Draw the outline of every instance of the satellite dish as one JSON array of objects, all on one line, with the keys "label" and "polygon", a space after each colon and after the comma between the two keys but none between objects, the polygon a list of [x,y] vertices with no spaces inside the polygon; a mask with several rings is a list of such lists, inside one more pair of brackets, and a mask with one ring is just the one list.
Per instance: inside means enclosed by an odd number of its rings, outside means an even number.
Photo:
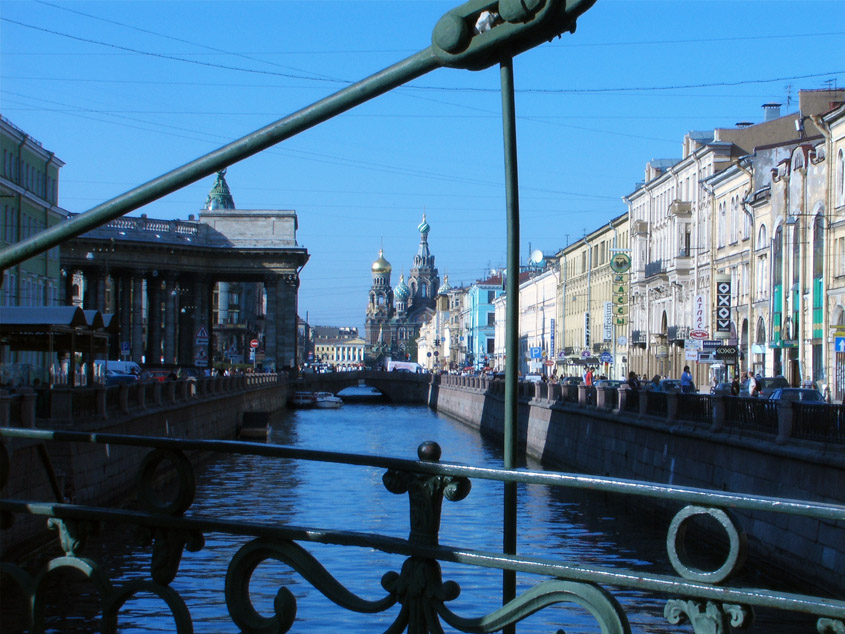
[{"label": "satellite dish", "polygon": [[544,257],[541,250],[534,250],[531,254],[529,258],[529,263],[534,264],[532,265],[538,266],[542,265],[544,261]]}]

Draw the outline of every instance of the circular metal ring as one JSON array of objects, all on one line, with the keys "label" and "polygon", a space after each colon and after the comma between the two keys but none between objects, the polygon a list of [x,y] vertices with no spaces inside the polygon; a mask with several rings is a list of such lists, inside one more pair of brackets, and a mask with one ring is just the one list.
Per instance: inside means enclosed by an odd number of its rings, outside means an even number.
[{"label": "circular metal ring", "polygon": [[[182,452],[163,449],[156,449],[146,455],[140,466],[138,478],[138,500],[142,507],[149,512],[171,515],[179,515],[189,508],[194,499],[196,486],[192,464]],[[168,486],[168,491],[175,491],[170,500],[162,498],[157,492],[155,487],[158,467],[164,463],[169,463],[175,474],[175,481],[172,486]]]},{"label": "circular metal ring", "polygon": [[[740,569],[745,562],[747,542],[745,533],[738,521],[734,516],[723,509],[690,505],[678,512],[671,522],[667,539],[667,549],[670,562],[677,573],[688,580],[717,584],[723,582]],[[729,540],[729,553],[720,567],[712,571],[702,570],[690,564],[685,548],[686,521],[696,516],[708,516],[715,520],[724,530]]]}]

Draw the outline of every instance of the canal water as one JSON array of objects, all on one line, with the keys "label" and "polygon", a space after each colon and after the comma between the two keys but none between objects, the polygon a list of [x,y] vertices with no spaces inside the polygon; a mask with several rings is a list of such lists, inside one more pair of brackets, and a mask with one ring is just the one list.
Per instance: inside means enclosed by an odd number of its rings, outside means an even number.
[{"label": "canal water", "polygon": [[[391,495],[380,481],[385,470],[248,456],[217,456],[204,463],[197,473],[198,496],[190,512],[230,519],[271,521],[331,529],[361,531],[406,538],[409,531],[408,495]],[[518,490],[518,547],[519,553],[605,566],[666,573],[665,524],[655,525],[637,509],[628,509],[621,500],[545,487],[521,485]],[[443,461],[480,466],[502,466],[501,448],[481,438],[477,432],[425,407],[349,404],[338,410],[298,410],[278,412],[272,419],[268,442],[310,449],[360,453],[415,459],[418,444],[431,439],[441,444]],[[296,574],[279,562],[267,562],[258,567],[250,590],[258,612],[269,617],[276,592],[284,584],[297,599],[297,618],[291,633],[353,632],[383,632],[398,614],[398,606],[378,615],[362,615],[337,607]],[[200,552],[186,553],[173,586],[188,604],[197,633],[221,634],[238,631],[229,618],[224,599],[224,581],[228,563],[247,538],[210,533]],[[459,502],[443,501],[440,544],[502,552],[502,483],[474,479],[470,496]],[[386,571],[399,571],[404,558],[368,549],[309,544],[305,546],[346,588],[371,601],[385,596],[379,581]],[[462,594],[448,606],[462,617],[477,617],[501,606],[501,571],[444,563],[443,579],[458,582]],[[145,577],[149,569],[149,550],[134,547],[125,531],[108,533],[84,554],[105,564],[116,582]],[[662,615],[666,598],[611,587],[637,633],[690,632],[689,626],[670,626]],[[599,632],[597,624],[585,610],[573,604],[562,604],[541,611],[517,625],[519,634]],[[140,595],[121,612],[120,633],[173,632],[173,622],[162,602],[154,595]],[[91,632],[97,610],[74,595],[80,590],[71,584],[57,589],[57,604],[51,608],[51,632]],[[518,575],[518,594],[542,580],[534,575]],[[778,631],[765,625],[763,631]]]}]

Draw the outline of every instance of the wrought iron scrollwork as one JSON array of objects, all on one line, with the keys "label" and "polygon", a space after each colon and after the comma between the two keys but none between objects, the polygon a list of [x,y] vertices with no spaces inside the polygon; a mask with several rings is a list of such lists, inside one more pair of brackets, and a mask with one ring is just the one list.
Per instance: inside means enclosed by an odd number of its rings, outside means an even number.
[{"label": "wrought iron scrollwork", "polygon": [[280,541],[267,538],[258,538],[241,547],[230,562],[225,581],[225,594],[227,607],[234,623],[246,634],[280,634],[289,630],[295,619],[297,606],[294,595],[284,586],[278,590],[274,603],[274,615],[270,617],[261,616],[252,605],[249,589],[252,575],[258,566],[265,561],[272,559],[286,563],[326,597],[343,608],[362,613],[378,613],[396,604],[395,596],[389,595],[377,601],[369,601],[361,598],[348,590],[339,582],[307,551],[292,541]]},{"label": "wrought iron scrollwork", "polygon": [[820,618],[817,623],[817,630],[819,634],[845,634],[845,620],[840,620],[825,618]]},{"label": "wrought iron scrollwork", "polygon": [[753,621],[753,614],[750,609],[745,606],[730,604],[723,604],[709,601],[705,603],[694,600],[673,599],[668,601],[664,610],[664,615],[671,624],[678,624],[688,620],[696,634],[724,634],[730,631],[729,627],[735,629],[749,628]]}]

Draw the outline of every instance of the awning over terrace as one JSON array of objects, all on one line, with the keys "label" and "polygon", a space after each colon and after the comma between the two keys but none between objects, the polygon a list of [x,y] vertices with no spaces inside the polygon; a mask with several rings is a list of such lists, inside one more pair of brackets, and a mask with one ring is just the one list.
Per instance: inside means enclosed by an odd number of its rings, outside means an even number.
[{"label": "awning over terrace", "polygon": [[[47,352],[51,356],[55,353],[65,353],[69,354],[71,385],[73,378],[77,352],[89,354],[92,360],[100,356],[105,357],[109,349],[109,337],[117,331],[117,322],[112,314],[104,314],[94,310],[85,310],[72,306],[59,306],[55,307],[0,307],[0,346],[6,346],[15,351],[26,351]],[[93,365],[88,363],[90,373]]]}]

